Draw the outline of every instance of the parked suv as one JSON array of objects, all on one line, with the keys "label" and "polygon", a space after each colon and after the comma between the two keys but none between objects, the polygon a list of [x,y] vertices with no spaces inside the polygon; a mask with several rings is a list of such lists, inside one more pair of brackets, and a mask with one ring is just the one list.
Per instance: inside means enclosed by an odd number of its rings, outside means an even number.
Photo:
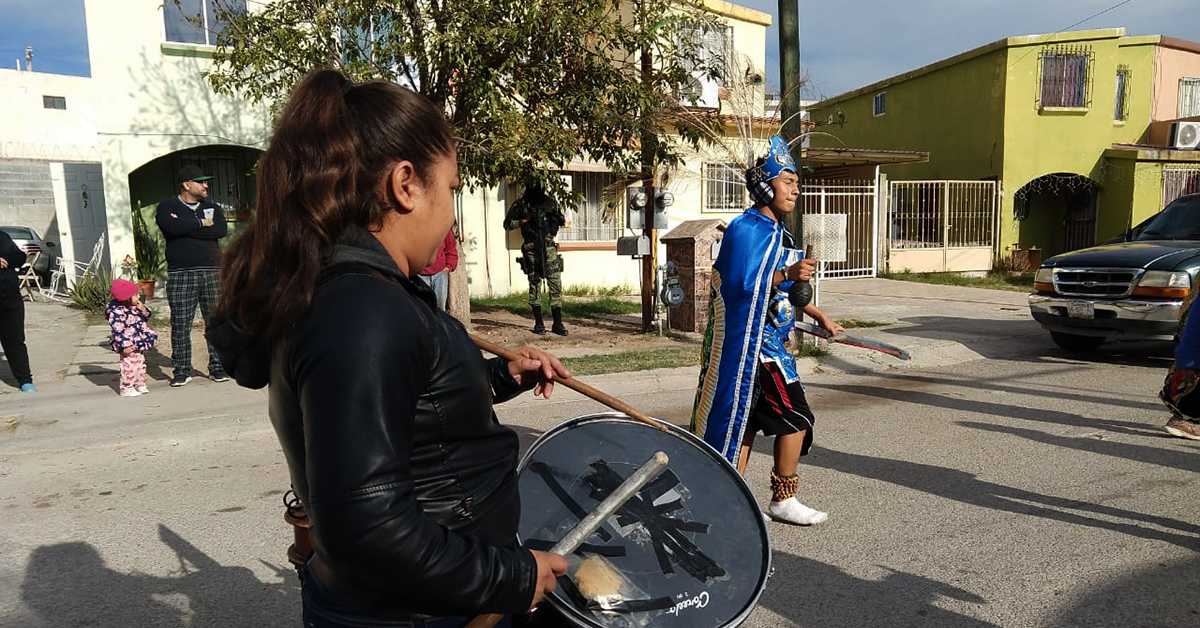
[{"label": "parked suv", "polygon": [[37,231],[29,227],[15,226],[0,226],[0,229],[11,237],[16,245],[26,253],[41,252],[40,256],[34,265],[35,271],[44,277],[49,273],[54,255],[53,249],[56,244],[44,241]]},{"label": "parked suv", "polygon": [[1110,339],[1171,339],[1175,337],[1182,303],[1194,284],[1200,264],[1200,193],[1177,198],[1160,212],[1118,237],[1098,246],[1055,256],[1046,260],[1035,276],[1035,293],[1028,297],[1032,316],[1049,331],[1056,345],[1071,351],[1090,351]]}]

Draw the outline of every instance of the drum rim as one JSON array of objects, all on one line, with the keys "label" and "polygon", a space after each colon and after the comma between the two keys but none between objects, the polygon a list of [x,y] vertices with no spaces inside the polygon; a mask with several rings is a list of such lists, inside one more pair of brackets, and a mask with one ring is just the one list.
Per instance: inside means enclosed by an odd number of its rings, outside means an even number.
[{"label": "drum rim", "polygon": [[[735,628],[745,622],[757,606],[773,570],[772,559],[773,553],[770,534],[757,499],[741,474],[709,444],[686,429],[668,422],[655,419],[672,433],[691,443],[711,458],[724,466],[736,482],[743,494],[760,515],[756,520],[763,539],[764,568],[756,591],[741,611],[719,628]],[[654,428],[621,412],[610,411],[582,415],[563,421],[546,431],[535,440],[523,454],[517,466],[517,478],[526,468],[534,452],[545,442],[576,424],[596,420],[621,423],[630,423],[641,427]],[[546,595],[552,606],[572,618],[580,619],[590,628],[609,628],[604,625],[596,623],[560,598],[556,591]],[[521,542],[520,532],[518,528],[517,541]]]}]

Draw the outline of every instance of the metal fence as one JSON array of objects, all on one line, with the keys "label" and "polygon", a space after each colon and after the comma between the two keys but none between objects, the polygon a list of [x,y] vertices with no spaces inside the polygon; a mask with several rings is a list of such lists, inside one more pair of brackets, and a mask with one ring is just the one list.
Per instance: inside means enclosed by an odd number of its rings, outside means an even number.
[{"label": "metal fence", "polygon": [[876,268],[878,261],[878,188],[874,180],[814,180],[803,184],[801,212],[804,219],[804,236],[799,246],[815,245],[813,255],[822,261],[819,277],[827,279],[876,276]]},{"label": "metal fence", "polygon": [[1164,170],[1163,179],[1163,207],[1184,194],[1200,193],[1200,168],[1174,168]]},{"label": "metal fence", "polygon": [[890,205],[891,209],[890,240],[892,249],[910,249],[970,247],[993,247],[999,212],[996,181],[895,181],[891,183]]}]

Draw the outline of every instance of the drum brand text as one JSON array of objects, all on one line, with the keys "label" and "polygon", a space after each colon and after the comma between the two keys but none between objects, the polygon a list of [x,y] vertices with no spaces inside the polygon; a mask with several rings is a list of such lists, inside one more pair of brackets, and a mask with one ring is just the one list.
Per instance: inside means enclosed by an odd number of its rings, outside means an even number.
[{"label": "drum brand text", "polygon": [[691,598],[682,600],[666,611],[668,614],[677,615],[680,611],[692,608],[700,609],[704,608],[708,605],[710,597],[708,592],[701,592],[700,594]]}]

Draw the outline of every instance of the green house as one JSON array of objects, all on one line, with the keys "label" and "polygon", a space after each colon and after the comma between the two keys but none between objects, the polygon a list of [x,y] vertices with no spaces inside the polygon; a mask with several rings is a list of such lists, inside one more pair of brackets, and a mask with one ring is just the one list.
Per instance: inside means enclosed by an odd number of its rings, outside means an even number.
[{"label": "green house", "polygon": [[809,108],[811,119],[833,137],[814,136],[812,146],[870,146],[874,148],[928,151],[928,163],[888,166],[884,171],[892,181],[957,180],[999,181],[1002,192],[996,253],[1005,256],[1016,249],[1040,249],[1045,256],[1089,246],[1123,233],[1181,194],[1200,190],[1200,44],[1162,36],[1128,36],[1122,28],[1008,38],[817,103]]}]

